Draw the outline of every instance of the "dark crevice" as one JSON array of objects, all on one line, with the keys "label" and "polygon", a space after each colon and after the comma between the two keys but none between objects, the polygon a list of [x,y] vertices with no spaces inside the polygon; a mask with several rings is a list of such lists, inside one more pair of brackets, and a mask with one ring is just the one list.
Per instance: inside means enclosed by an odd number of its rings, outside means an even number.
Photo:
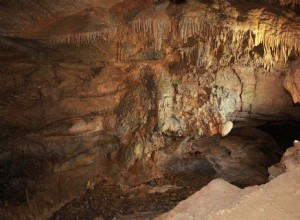
[{"label": "dark crevice", "polygon": [[284,152],[285,150],[293,145],[294,140],[300,140],[300,122],[292,121],[285,121],[283,122],[270,122],[263,126],[260,126],[259,128],[270,134],[278,144],[282,151]]},{"label": "dark crevice", "polygon": [[[244,83],[243,81],[238,74],[235,69],[232,68],[232,69],[234,73],[238,79],[240,83],[241,87],[241,91],[239,95],[240,101],[241,102],[240,107],[240,112],[243,112],[243,99],[242,95],[243,97],[244,87]],[[251,112],[250,113],[251,115]]]}]

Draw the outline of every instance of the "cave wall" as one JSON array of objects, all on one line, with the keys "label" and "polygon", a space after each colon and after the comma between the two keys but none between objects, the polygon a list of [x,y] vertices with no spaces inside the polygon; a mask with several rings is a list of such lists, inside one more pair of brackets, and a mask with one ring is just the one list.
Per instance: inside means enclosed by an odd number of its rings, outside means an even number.
[{"label": "cave wall", "polygon": [[[259,124],[258,121],[299,119],[298,108],[294,107],[290,95],[281,87],[285,76],[281,74],[269,74],[262,67],[258,71],[253,67],[238,65],[222,68],[214,73],[198,68],[187,68],[179,62],[165,63],[149,61],[129,63],[72,63],[39,64],[14,62],[3,65],[1,76],[3,80],[1,95],[1,145],[2,183],[11,188],[23,198],[27,189],[35,195],[39,204],[52,205],[42,199],[47,196],[62,203],[75,196],[84,189],[89,181],[96,182],[103,178],[111,178],[134,186],[162,175],[157,163],[164,148],[172,145],[174,137],[195,139],[229,132],[232,127],[231,123],[246,126]],[[44,189],[50,183],[53,194],[49,194],[49,190]],[[63,199],[56,194],[67,195]],[[37,190],[36,185],[42,186]]]}]

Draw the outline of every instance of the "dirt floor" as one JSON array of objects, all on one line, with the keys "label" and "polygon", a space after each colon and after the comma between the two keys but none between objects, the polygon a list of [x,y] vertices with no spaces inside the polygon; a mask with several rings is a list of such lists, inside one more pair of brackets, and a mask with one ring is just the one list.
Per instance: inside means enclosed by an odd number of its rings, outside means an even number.
[{"label": "dirt floor", "polygon": [[170,210],[176,206],[179,202],[185,199],[206,185],[211,180],[207,177],[191,174],[175,173],[177,174],[166,174],[165,178],[153,180],[150,182],[134,187],[122,187],[118,185],[113,185],[108,181],[105,180],[95,186],[94,190],[89,190],[82,196],[66,205],[52,216],[52,220],[75,219],[85,220],[94,219],[119,219],[149,219],[154,217],[157,215]]}]

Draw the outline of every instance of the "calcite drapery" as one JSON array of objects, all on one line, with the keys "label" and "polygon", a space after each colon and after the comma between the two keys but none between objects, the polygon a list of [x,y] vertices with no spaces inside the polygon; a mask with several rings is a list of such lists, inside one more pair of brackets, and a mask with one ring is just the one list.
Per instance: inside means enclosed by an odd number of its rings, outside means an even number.
[{"label": "calcite drapery", "polygon": [[[184,60],[191,64],[204,67],[207,69],[215,65],[226,65],[233,61],[238,61],[246,56],[248,60],[252,59],[255,64],[263,66],[266,70],[270,71],[273,66],[279,63],[286,62],[290,56],[299,54],[300,47],[299,43],[300,35],[300,18],[291,12],[285,13],[279,16],[263,8],[250,10],[245,14],[241,14],[238,9],[231,5],[227,2],[217,3],[210,5],[203,4],[197,1],[191,0],[182,6],[177,8],[178,12],[176,17],[172,17],[168,4],[158,5],[151,9],[144,9],[128,22],[119,20],[115,16],[105,9],[99,8],[88,9],[83,11],[58,20],[51,24],[42,28],[36,33],[30,35],[31,38],[37,38],[48,39],[54,43],[74,43],[79,44],[92,41],[99,39],[109,40],[118,44],[118,50],[122,51],[122,46],[124,43],[128,46],[131,40],[138,35],[151,42],[153,49],[157,52],[162,50],[167,52],[167,47],[176,47]],[[116,50],[117,60],[121,60],[120,52]],[[257,52],[257,47],[262,47],[262,51]],[[145,45],[145,50],[149,46]]]}]

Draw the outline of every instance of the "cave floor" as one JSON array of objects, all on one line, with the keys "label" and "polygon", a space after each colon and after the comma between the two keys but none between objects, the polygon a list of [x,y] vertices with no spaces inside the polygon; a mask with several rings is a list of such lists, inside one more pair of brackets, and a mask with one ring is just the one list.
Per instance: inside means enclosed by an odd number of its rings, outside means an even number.
[{"label": "cave floor", "polygon": [[194,174],[180,173],[173,174],[168,173],[161,179],[156,179],[138,186],[125,188],[118,185],[111,184],[108,180],[104,180],[95,186],[93,190],[88,190],[83,196],[67,204],[53,215],[51,219],[106,219],[150,219],[160,214],[160,213],[168,211],[175,207],[179,202],[185,199],[209,183],[211,178]]},{"label": "cave floor", "polygon": [[[169,170],[164,173],[163,178],[150,181],[136,186],[118,185],[108,180],[104,180],[97,184],[93,189],[89,189],[79,198],[72,201],[53,214],[52,219],[56,220],[61,219],[94,219],[98,220],[107,219],[150,219],[162,213],[170,210],[176,206],[180,201],[184,200],[208,184],[213,179],[219,177],[196,172],[187,172],[187,169],[183,172]],[[260,128],[271,134],[281,148],[285,148],[291,145],[292,140],[299,138],[298,129],[298,123],[291,129],[286,129],[291,125],[290,123],[285,126],[284,124],[266,126]],[[261,134],[259,130],[244,129],[235,131],[221,142],[228,147],[234,143],[238,143],[238,145],[243,146],[243,142],[248,143],[250,137],[255,141],[251,144],[263,141],[263,145],[268,145],[269,138],[257,137]],[[231,172],[240,181],[229,181],[235,185],[241,187],[260,184],[267,182],[267,179],[262,182],[258,180],[252,182],[248,179],[243,180],[243,176],[238,175],[243,172],[236,167]],[[255,171],[251,171],[245,173],[251,177],[255,174]],[[262,173],[266,172],[267,168],[271,164],[265,164]],[[272,154],[266,149],[261,149],[267,155]],[[242,137],[242,142],[236,139],[237,135]],[[277,128],[283,127],[287,132],[283,131]],[[251,157],[248,152],[246,157]],[[226,176],[218,176],[226,179]],[[245,157],[241,159],[245,162]],[[289,133],[287,136],[282,134]],[[260,151],[254,151],[255,154]],[[260,144],[256,147],[260,148]],[[241,166],[240,161],[238,166]]]},{"label": "cave floor", "polygon": [[[162,166],[163,177],[159,179],[154,179],[148,182],[133,186],[117,184],[109,179],[103,180],[94,186],[87,188],[84,194],[78,198],[68,203],[53,214],[51,219],[55,220],[74,219],[86,220],[119,219],[151,219],[156,216],[168,211],[175,207],[180,201],[184,200],[208,184],[212,179],[221,178],[241,188],[249,186],[263,184],[268,181],[268,167],[278,162],[284,148],[291,146],[292,141],[299,138],[299,132],[300,125],[297,123],[280,124],[270,124],[259,129],[251,128],[235,129],[226,137],[220,139],[217,137],[205,138],[198,140],[190,140],[187,144],[189,151],[184,151],[180,148],[186,148],[185,143],[183,139],[179,139],[176,143],[162,150],[161,154],[168,155],[162,157],[162,161],[169,161]],[[1,201],[4,205],[8,198],[16,205],[26,203],[27,194],[24,199],[23,191],[27,193],[26,185],[21,182],[17,182],[17,188],[23,192],[14,191],[12,187],[2,189],[6,194],[0,195]],[[179,151],[181,154],[177,155]]]}]

